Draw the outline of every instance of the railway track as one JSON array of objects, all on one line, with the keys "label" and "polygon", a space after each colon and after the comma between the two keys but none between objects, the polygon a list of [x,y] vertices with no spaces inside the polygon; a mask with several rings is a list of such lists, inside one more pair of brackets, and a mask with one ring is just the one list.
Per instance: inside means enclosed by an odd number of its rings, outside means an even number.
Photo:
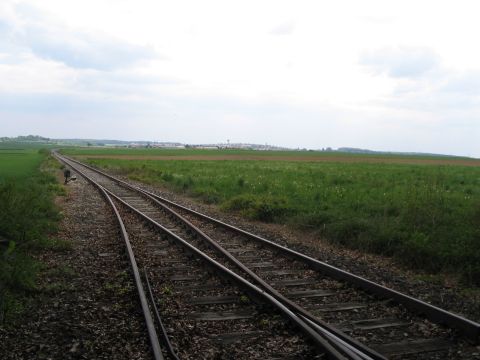
[{"label": "railway track", "polygon": [[[205,324],[205,332],[216,328],[216,324],[229,317],[246,322],[247,318],[240,319],[244,313],[262,324],[277,324],[279,313],[302,330],[306,340],[299,348],[289,348],[291,353],[280,354],[278,358],[314,358],[321,355],[330,358],[374,359],[396,358],[419,359],[475,358],[475,348],[469,344],[478,342],[480,325],[458,316],[348,273],[249,233],[174,203],[157,195],[135,187],[86,165],[58,155],[61,160],[103,188],[106,196],[119,208],[126,227],[138,249],[140,262],[147,267],[155,299],[162,299],[160,310],[173,345],[177,350],[184,349],[183,341],[192,338],[186,329],[195,328],[198,323]],[[199,287],[207,275],[195,276],[204,272],[205,266],[194,266],[202,257],[199,252],[231,272],[230,276],[237,276],[250,286],[250,290],[220,286],[218,282],[204,284],[205,288]],[[228,332],[225,336],[213,335],[209,337],[211,350],[236,343],[235,348],[252,338],[260,344],[259,338],[271,336],[265,329],[238,326],[242,329]],[[162,240],[168,247],[165,236],[184,242],[183,247],[197,260],[186,262],[176,255],[169,257],[173,251],[157,249]],[[277,303],[287,312],[278,311],[275,315],[258,309],[253,304],[260,304],[263,310],[270,299],[275,302],[269,304],[270,310]],[[193,299],[174,315],[170,311],[178,304],[186,304],[178,299]],[[252,358],[245,349],[237,353],[237,358]],[[260,298],[252,288],[260,288],[268,299]],[[199,312],[193,308],[202,306],[216,311]],[[143,218],[142,226],[135,225],[134,218]],[[182,315],[190,310],[190,320],[183,320]],[[153,252],[148,251],[149,246],[156,247]],[[158,229],[162,229],[163,236],[158,235]],[[293,336],[291,330],[283,330]],[[245,312],[239,310],[243,305]],[[188,359],[188,354],[181,354]]]},{"label": "railway track", "polygon": [[[115,212],[126,244],[155,359],[171,358],[192,359],[238,359],[242,358],[261,359],[349,359],[349,349],[337,349],[315,331],[295,314],[272,297],[212,259],[207,255],[152,219],[154,208],[146,214],[128,205],[89,175],[70,163],[71,167],[99,188]],[[163,316],[155,320],[151,313],[156,314],[158,304]],[[145,276],[142,277],[137,263],[145,267]],[[145,288],[151,290],[151,302],[147,298]],[[166,330],[162,340],[158,330]],[[165,349],[162,353],[161,342]]]}]

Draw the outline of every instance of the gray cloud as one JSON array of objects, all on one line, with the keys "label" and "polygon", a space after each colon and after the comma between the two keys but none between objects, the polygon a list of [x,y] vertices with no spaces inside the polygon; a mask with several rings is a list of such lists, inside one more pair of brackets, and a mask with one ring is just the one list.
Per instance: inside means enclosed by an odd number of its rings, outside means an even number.
[{"label": "gray cloud", "polygon": [[148,101],[109,99],[90,96],[44,94],[4,95],[0,99],[0,127],[5,135],[10,136],[33,132],[49,137],[115,138],[134,140],[139,139],[204,143],[226,141],[252,142],[315,148],[348,146],[397,151],[416,151],[472,155],[480,156],[476,140],[480,134],[478,123],[473,114],[447,114],[446,118],[429,121],[406,119],[405,113],[372,115],[367,113],[334,108],[309,108],[292,106],[282,103],[256,103],[225,97],[166,96]]},{"label": "gray cloud", "polygon": [[[367,66],[376,74],[386,74],[394,80],[408,79],[410,81],[396,81],[392,92],[377,102],[378,105],[394,113],[398,111],[397,121],[401,122],[405,121],[415,124],[415,131],[422,133],[425,138],[432,140],[428,146],[432,149],[443,146],[452,148],[452,153],[461,153],[469,155],[479,156],[478,149],[472,140],[480,135],[480,128],[477,123],[480,115],[480,71],[459,72],[455,70],[442,67],[439,59],[433,51],[423,48],[386,49],[362,53],[360,64]],[[465,148],[461,152],[453,149],[461,147]],[[407,120],[415,117],[418,120]],[[436,145],[436,141],[442,142]]]},{"label": "gray cloud", "polygon": [[480,112],[480,71],[470,71],[460,73],[449,69],[438,68],[435,72],[411,82],[407,83],[399,83],[387,99],[384,105],[399,108],[433,112],[441,112],[438,116],[442,116],[449,112],[462,113],[464,117],[473,114],[475,118]]},{"label": "gray cloud", "polygon": [[28,27],[20,37],[22,43],[29,47],[37,56],[44,58],[61,62],[70,67],[85,69],[110,70],[130,66],[142,60],[147,60],[155,57],[155,53],[152,48],[128,44],[108,38],[93,37],[87,34],[77,33],[67,33],[66,36],[58,36],[63,32],[59,29],[52,30],[39,27]]},{"label": "gray cloud", "polygon": [[6,19],[0,19],[0,37],[8,41],[10,45],[28,49],[38,57],[45,59],[61,62],[70,67],[81,69],[110,70],[128,67],[142,61],[160,57],[152,47],[130,44],[102,34],[91,34],[70,29],[60,24],[55,24],[51,22],[43,21],[43,14],[29,7],[22,6],[15,8],[17,15],[23,20],[15,24],[11,23]]},{"label": "gray cloud", "polygon": [[431,50],[427,48],[407,48],[386,48],[363,52],[360,56],[359,63],[370,68],[373,72],[381,74],[386,74],[391,77],[400,78],[413,78],[421,76],[435,68],[439,61],[438,56]]}]

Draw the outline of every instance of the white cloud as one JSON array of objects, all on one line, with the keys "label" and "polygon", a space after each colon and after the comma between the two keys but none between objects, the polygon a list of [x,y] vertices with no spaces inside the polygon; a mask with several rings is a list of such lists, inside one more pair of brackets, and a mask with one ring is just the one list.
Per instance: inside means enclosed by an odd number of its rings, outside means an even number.
[{"label": "white cloud", "polygon": [[439,62],[439,59],[435,52],[428,48],[420,48],[403,47],[399,48],[385,48],[374,50],[364,51],[360,57],[360,64],[368,67],[372,69],[374,73],[384,73],[391,77],[406,78],[413,78],[421,76],[435,69]]},{"label": "white cloud", "polygon": [[27,52],[19,52],[12,56],[4,57],[5,61],[0,57],[0,94],[45,93],[65,92],[73,86],[76,76],[76,72],[60,63],[57,63],[40,59]]},{"label": "white cloud", "polygon": [[[117,137],[151,137],[204,142],[225,139],[274,143],[299,147],[354,146],[390,150],[438,151],[480,156],[480,149],[475,150],[472,134],[478,134],[480,50],[475,46],[480,27],[477,17],[480,5],[473,1],[461,0],[456,3],[407,0],[395,3],[375,0],[326,3],[310,0],[300,2],[271,0],[234,2],[217,0],[161,2],[150,0],[86,0],[79,2],[56,0],[4,0],[0,5],[0,126],[3,132],[26,128],[21,123],[62,136],[108,137],[109,130]],[[95,119],[98,127],[84,126],[86,119]],[[450,133],[458,140],[464,134],[465,141],[453,142]]]},{"label": "white cloud", "polygon": [[13,6],[14,16],[0,18],[0,36],[13,46],[30,51],[38,57],[63,63],[69,67],[83,69],[110,70],[130,66],[142,60],[149,60],[157,56],[153,48],[148,46],[132,44],[103,34],[85,32],[72,29],[60,23],[53,22],[38,9],[28,6]]}]

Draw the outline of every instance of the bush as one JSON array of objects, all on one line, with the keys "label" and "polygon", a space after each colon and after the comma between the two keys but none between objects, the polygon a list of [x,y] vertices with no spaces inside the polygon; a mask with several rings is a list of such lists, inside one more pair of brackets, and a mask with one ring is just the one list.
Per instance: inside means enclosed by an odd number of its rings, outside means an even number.
[{"label": "bush", "polygon": [[296,226],[302,229],[310,230],[311,229],[316,230],[320,232],[320,234],[324,233],[327,224],[329,224],[332,220],[331,215],[326,211],[316,210],[310,213],[304,213],[297,215],[291,219],[291,223]]},{"label": "bush", "polygon": [[38,150],[38,153],[44,155],[48,155],[50,154],[50,150],[45,148],[42,148]]},{"label": "bush", "polygon": [[346,245],[350,245],[358,242],[362,235],[366,233],[370,233],[370,224],[366,221],[360,218],[355,218],[351,219],[348,219],[331,223],[327,228],[327,236],[335,239],[340,243]]},{"label": "bush", "polygon": [[194,195],[202,199],[205,203],[210,204],[214,204],[219,203],[221,198],[219,194],[215,189],[207,188],[198,188],[193,191]]},{"label": "bush", "polygon": [[244,195],[239,195],[234,197],[227,201],[223,204],[223,208],[229,210],[240,212],[244,212],[255,207],[256,202],[256,198],[252,195],[248,194],[242,194]]},{"label": "bush", "polygon": [[259,197],[248,194],[242,194],[234,197],[224,203],[222,208],[229,210],[236,211],[252,219],[268,222],[278,221],[282,219],[287,215],[292,213],[292,209],[287,205],[287,201],[281,198],[267,197],[263,196]]}]

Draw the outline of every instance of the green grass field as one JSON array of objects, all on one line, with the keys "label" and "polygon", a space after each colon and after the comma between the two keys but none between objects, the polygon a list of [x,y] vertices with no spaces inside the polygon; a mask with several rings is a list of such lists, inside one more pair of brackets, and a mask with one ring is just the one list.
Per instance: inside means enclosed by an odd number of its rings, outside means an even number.
[{"label": "green grass field", "polygon": [[[112,159],[88,159],[90,163],[147,183],[164,185],[210,203],[217,204],[227,211],[233,211],[250,218],[268,222],[287,223],[295,227],[315,232],[334,243],[395,257],[407,265],[434,272],[441,271],[460,274],[468,284],[480,283],[480,167],[470,166],[373,163],[362,163],[274,161],[215,161],[171,160],[167,161]],[[142,154],[157,153],[161,150],[141,149]],[[121,150],[122,154],[131,154],[141,150]],[[103,150],[96,152],[89,148],[89,154],[106,154]],[[118,155],[118,150],[107,150],[114,155]],[[188,150],[192,156],[199,153]],[[83,150],[75,153],[85,154]]]},{"label": "green grass field", "polygon": [[41,161],[44,159],[44,155],[40,154],[37,149],[7,149],[9,150],[0,149],[0,181],[3,180],[9,179],[22,181],[33,175],[40,165]]},{"label": "green grass field", "polygon": [[4,150],[0,150],[0,295],[0,325],[21,309],[27,294],[31,293],[35,288],[35,275],[40,265],[32,259],[32,253],[40,248],[56,246],[50,235],[55,232],[57,223],[60,218],[59,213],[54,203],[54,195],[61,193],[62,188],[57,184],[56,179],[51,173],[59,164],[48,156],[48,150],[41,150],[36,146],[26,146],[19,144]]}]

